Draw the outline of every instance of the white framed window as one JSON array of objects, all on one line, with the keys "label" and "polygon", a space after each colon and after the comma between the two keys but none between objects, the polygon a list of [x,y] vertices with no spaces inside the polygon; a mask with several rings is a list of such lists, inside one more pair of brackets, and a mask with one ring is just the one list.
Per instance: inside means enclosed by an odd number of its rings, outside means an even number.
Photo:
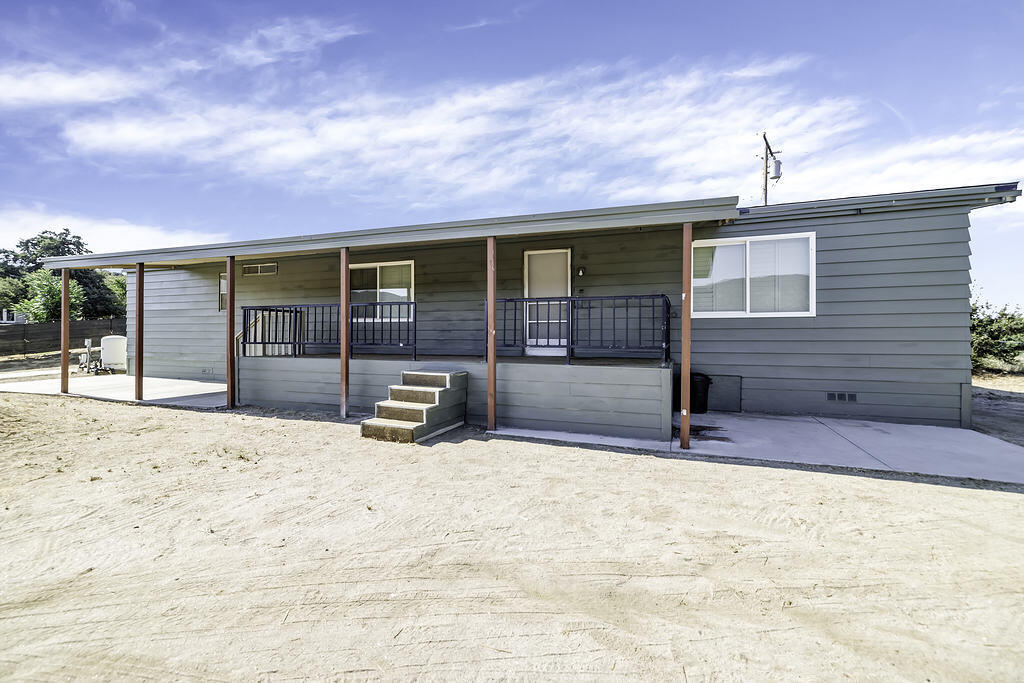
[{"label": "white framed window", "polygon": [[218,311],[226,311],[227,293],[227,273],[219,273]]},{"label": "white framed window", "polygon": [[[414,302],[414,261],[401,261],[359,264],[350,265],[350,301],[354,304],[367,303]],[[376,313],[373,317],[361,315],[354,319],[358,322],[369,322],[382,319],[380,307],[375,307]],[[408,320],[407,316],[398,318],[383,316],[391,320]]]},{"label": "white framed window", "polygon": [[815,316],[816,312],[815,232],[797,233],[693,241],[691,311],[694,318],[775,317]]},{"label": "white framed window", "polygon": [[252,264],[242,264],[242,276],[256,276],[277,275],[278,269],[278,265],[275,261],[270,263]]}]

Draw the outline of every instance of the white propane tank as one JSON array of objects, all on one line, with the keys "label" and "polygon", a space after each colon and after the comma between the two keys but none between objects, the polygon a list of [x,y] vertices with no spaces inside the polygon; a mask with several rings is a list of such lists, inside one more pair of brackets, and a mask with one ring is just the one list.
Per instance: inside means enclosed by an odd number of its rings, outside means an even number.
[{"label": "white propane tank", "polygon": [[117,335],[109,335],[101,338],[100,347],[100,363],[101,367],[127,371],[127,340],[125,336]]}]

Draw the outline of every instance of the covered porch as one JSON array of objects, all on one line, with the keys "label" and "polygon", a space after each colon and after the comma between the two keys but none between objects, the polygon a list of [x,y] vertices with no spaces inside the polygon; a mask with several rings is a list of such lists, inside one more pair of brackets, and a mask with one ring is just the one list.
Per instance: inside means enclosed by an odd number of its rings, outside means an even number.
[{"label": "covered porch", "polygon": [[[681,281],[683,229],[666,230],[524,240],[490,240],[432,248],[341,253],[338,259],[338,302],[288,302],[276,291],[277,304],[248,303],[239,308],[240,327],[236,336],[236,399],[239,403],[288,408],[336,409],[340,395],[346,399],[345,414],[374,414],[374,403],[387,399],[389,386],[402,384],[402,371],[466,372],[469,378],[466,422],[488,426],[528,427],[668,440],[672,439],[673,372],[679,373],[682,283],[673,297],[660,288],[665,277],[659,272],[643,277],[644,264],[605,262],[621,256],[622,239],[674,247],[672,263],[659,266]],[[624,269],[640,271],[626,277]]]},{"label": "covered porch", "polygon": [[[689,376],[691,246],[694,229],[710,229],[736,218],[735,197],[722,199],[396,228],[130,254],[129,359],[137,400],[144,399],[146,368],[156,375],[225,380],[227,407],[249,403],[330,408],[344,415],[370,412],[373,398],[398,381],[403,369],[446,366],[446,370],[466,369],[470,376],[468,419],[489,427],[549,423],[552,428],[670,438],[673,376]],[[119,254],[89,258],[85,267],[129,266]],[[686,423],[689,419],[689,381],[680,381],[677,397]],[[681,446],[688,447],[689,429],[681,429]]]}]

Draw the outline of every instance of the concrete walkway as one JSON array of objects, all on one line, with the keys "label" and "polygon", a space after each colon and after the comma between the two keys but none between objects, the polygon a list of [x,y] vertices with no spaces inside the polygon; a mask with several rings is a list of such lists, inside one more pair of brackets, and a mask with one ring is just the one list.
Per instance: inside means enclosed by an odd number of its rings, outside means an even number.
[{"label": "concrete walkway", "polygon": [[[223,407],[226,402],[226,388],[224,382],[210,382],[157,378],[144,378],[142,403],[199,408]],[[69,393],[73,395],[107,400],[134,401],[134,377],[122,374],[112,375],[72,375],[69,380]],[[27,381],[0,383],[0,393],[7,392],[55,395],[60,393],[60,377]]]},{"label": "concrete walkway", "polygon": [[689,451],[680,450],[677,442],[648,441],[599,436],[517,429],[499,429],[492,433],[498,435],[543,439],[691,455],[916,474],[1024,484],[1024,448],[972,430],[942,427],[885,423],[860,420],[738,413],[709,413],[692,417],[694,430]]}]

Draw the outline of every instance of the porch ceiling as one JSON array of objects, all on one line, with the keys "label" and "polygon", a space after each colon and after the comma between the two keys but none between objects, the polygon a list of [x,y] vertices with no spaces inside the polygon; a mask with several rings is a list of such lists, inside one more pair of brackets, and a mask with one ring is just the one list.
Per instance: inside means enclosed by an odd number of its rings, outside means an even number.
[{"label": "porch ceiling", "polygon": [[736,196],[698,200],[526,215],[393,227],[171,248],[47,258],[43,262],[50,269],[131,267],[138,263],[166,266],[219,262],[229,255],[240,259],[274,257],[331,252],[342,247],[359,248],[377,248],[407,244],[439,243],[481,239],[492,236],[502,238],[551,234],[566,232],[693,223],[697,225],[735,220],[739,215]]}]

